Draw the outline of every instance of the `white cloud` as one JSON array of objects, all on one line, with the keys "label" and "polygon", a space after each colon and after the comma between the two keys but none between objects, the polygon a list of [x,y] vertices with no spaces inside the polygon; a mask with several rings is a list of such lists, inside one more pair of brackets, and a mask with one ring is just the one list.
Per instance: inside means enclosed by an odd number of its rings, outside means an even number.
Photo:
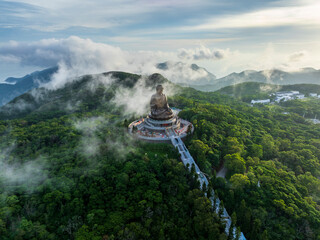
[{"label": "white cloud", "polygon": [[183,28],[186,30],[192,31],[197,30],[210,30],[215,29],[238,28],[267,27],[284,26],[312,26],[320,28],[320,4],[316,2],[312,2],[311,4],[301,5],[302,6],[282,7],[277,7],[266,9],[256,11],[242,14],[234,15],[228,15],[216,17],[212,18],[205,23],[196,26]]},{"label": "white cloud", "polygon": [[[208,73],[201,69],[197,71],[190,69],[190,64],[176,63],[169,64],[169,70],[161,70],[155,67],[158,63],[172,59],[178,60],[176,52],[146,51],[126,51],[116,47],[106,44],[93,42],[94,41],[73,36],[65,39],[45,39],[29,43],[11,42],[0,46],[0,57],[5,58],[10,55],[9,61],[13,58],[18,60],[22,66],[29,65],[44,67],[59,66],[58,72],[52,76],[52,81],[44,87],[55,89],[61,87],[66,83],[74,80],[79,76],[87,74],[92,74],[111,71],[122,71],[145,75],[147,75],[158,72],[174,82],[185,82],[196,81],[200,78],[206,77]],[[186,50],[189,54],[193,54],[193,58],[220,58],[222,54],[228,53],[228,51],[212,51],[202,47],[195,50]]]},{"label": "white cloud", "polygon": [[[158,72],[171,81],[183,83],[193,83],[205,80],[210,81],[208,74],[204,69],[192,70],[189,65],[198,58],[200,62],[200,66],[206,67],[211,72],[222,77],[234,71],[242,71],[248,69],[260,70],[264,69],[281,68],[288,70],[298,69],[302,67],[319,67],[318,61],[319,43],[312,45],[301,45],[302,51],[297,51],[295,45],[271,43],[254,47],[246,51],[229,50],[227,47],[223,50],[210,47],[204,47],[202,43],[199,47],[181,49],[177,51],[166,52],[162,51],[127,51],[120,48],[107,44],[95,42],[89,39],[84,39],[74,36],[64,39],[45,39],[28,43],[11,41],[5,44],[0,44],[0,57],[3,63],[14,65],[12,61],[20,63],[23,68],[34,66],[41,68],[50,67],[55,65],[59,65],[59,70],[52,78],[52,80],[46,87],[50,89],[55,89],[61,87],[66,83],[74,80],[79,76],[87,74],[93,74],[111,71],[124,71],[143,75],[147,75]],[[156,64],[168,61],[168,70],[163,70],[156,68]],[[176,63],[182,60],[178,55],[183,58],[184,62]],[[199,46],[199,42],[194,45]]]},{"label": "white cloud", "polygon": [[91,157],[99,154],[100,147],[102,143],[102,140],[98,138],[96,134],[98,129],[101,125],[106,123],[106,119],[102,117],[93,117],[83,120],[79,120],[74,123],[75,128],[81,132],[82,133],[82,137],[80,141],[79,150],[81,152],[87,157]]},{"label": "white cloud", "polygon": [[10,56],[13,58],[19,59],[22,65],[32,65],[45,67],[55,65],[60,62],[64,62],[67,66],[85,64],[89,67],[99,68],[103,65],[103,62],[106,58],[113,59],[113,65],[118,66],[122,64],[122,60],[126,57],[126,53],[119,48],[104,44],[95,43],[89,39],[83,39],[73,36],[66,39],[45,39],[29,43],[11,41],[8,43],[0,46],[0,56],[5,57]]},{"label": "white cloud", "polygon": [[9,54],[7,55],[5,55],[1,56],[0,54],[0,60],[1,62],[12,63],[19,63],[20,61],[20,59],[19,58]]},{"label": "white cloud", "polygon": [[111,0],[97,0],[93,1],[87,0],[82,0],[81,2],[74,0],[56,0],[52,1],[30,0],[16,0],[15,3],[27,4],[37,10],[35,11],[22,11],[8,16],[19,17],[26,20],[16,24],[21,27],[34,29],[46,32],[67,29],[71,27],[79,27],[108,29],[114,27],[123,26],[141,21],[144,16],[151,13],[157,13],[160,11],[164,11],[169,7],[181,7],[181,3],[184,6],[196,6],[195,2],[191,0],[184,1],[180,0],[175,2],[169,1],[156,1],[134,0],[123,0],[119,1]]},{"label": "white cloud", "polygon": [[206,84],[210,81],[214,80],[216,76],[210,76],[208,72],[203,68],[193,69],[190,63],[167,61],[169,62],[166,62],[167,69],[165,70],[158,70],[158,72],[165,76],[171,81],[177,83],[182,83],[191,84],[196,82],[199,83]]},{"label": "white cloud", "polygon": [[[155,89],[146,85],[146,77],[141,77],[138,81],[133,88],[127,88],[123,87],[121,88],[119,87],[116,92],[113,101],[113,103],[120,107],[123,107],[124,109],[123,115],[128,116],[133,116],[131,115],[140,116],[145,115],[150,109],[150,100],[152,95],[155,94]],[[171,96],[177,93],[177,91],[170,83],[163,84],[164,92],[167,96]]]},{"label": "white cloud", "polygon": [[[105,131],[105,127],[109,125],[108,129],[112,128],[112,124],[110,124],[108,119],[102,116],[97,117],[92,117],[85,119],[79,119],[74,122],[74,127],[81,133],[81,137],[80,142],[78,146],[78,151],[83,154],[87,158],[90,168],[97,168],[97,163],[94,157],[101,154],[100,150],[103,149],[112,152],[116,157],[118,161],[124,159],[129,151],[135,151],[135,147],[128,133],[121,132],[121,133],[116,132],[108,133],[101,135],[101,131]],[[120,129],[115,129],[116,131]]]},{"label": "white cloud", "polygon": [[11,156],[10,157],[11,151],[15,148],[15,144],[7,148],[0,148],[0,184],[4,192],[5,191],[9,191],[15,188],[15,187],[23,185],[24,187],[24,191],[31,192],[35,190],[37,186],[39,186],[47,177],[45,170],[45,159],[41,157],[34,160],[30,160],[19,163],[17,161],[14,163]]},{"label": "white cloud", "polygon": [[178,57],[182,59],[193,60],[219,60],[224,58],[228,55],[229,51],[228,49],[226,50],[218,49],[212,50],[204,46],[200,46],[200,47],[192,49],[185,49],[183,48],[178,50]]},{"label": "white cloud", "polygon": [[157,71],[155,65],[158,59],[157,54],[161,57],[162,53],[140,52],[135,53],[126,51],[116,47],[106,44],[96,43],[88,39],[83,39],[74,36],[66,39],[46,39],[29,43],[10,42],[0,47],[0,57],[4,58],[8,56],[18,59],[22,65],[32,65],[42,67],[49,67],[59,65],[59,71],[53,77],[53,81],[50,86],[61,86],[69,79],[86,74],[91,74],[109,71],[123,71],[137,73],[149,73]]},{"label": "white cloud", "polygon": [[297,51],[299,52],[295,52],[291,54],[288,58],[288,61],[291,62],[299,62],[303,60],[308,54],[307,51]]}]

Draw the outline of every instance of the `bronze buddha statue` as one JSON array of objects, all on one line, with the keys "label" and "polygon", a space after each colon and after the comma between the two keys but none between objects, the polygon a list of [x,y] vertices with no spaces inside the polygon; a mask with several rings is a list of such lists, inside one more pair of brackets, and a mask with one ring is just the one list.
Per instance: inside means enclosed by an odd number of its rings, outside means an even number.
[{"label": "bronze buddha statue", "polygon": [[163,94],[163,89],[162,85],[158,85],[156,88],[156,94],[152,95],[150,102],[151,113],[149,115],[150,118],[157,120],[167,120],[173,117],[174,115],[173,111],[172,110],[169,106],[167,100],[167,98],[165,94]]}]

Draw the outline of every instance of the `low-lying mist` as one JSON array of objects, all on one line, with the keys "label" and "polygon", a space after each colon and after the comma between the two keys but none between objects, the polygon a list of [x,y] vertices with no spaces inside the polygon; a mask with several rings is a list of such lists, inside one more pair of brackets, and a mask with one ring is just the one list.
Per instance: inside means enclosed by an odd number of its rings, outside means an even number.
[{"label": "low-lying mist", "polygon": [[28,193],[35,191],[38,186],[47,178],[47,172],[45,169],[46,161],[44,157],[40,156],[35,159],[27,159],[24,161],[18,160],[13,157],[11,153],[17,146],[13,144],[12,146],[5,148],[0,148],[0,183],[2,192],[9,192],[17,190],[24,191]]}]

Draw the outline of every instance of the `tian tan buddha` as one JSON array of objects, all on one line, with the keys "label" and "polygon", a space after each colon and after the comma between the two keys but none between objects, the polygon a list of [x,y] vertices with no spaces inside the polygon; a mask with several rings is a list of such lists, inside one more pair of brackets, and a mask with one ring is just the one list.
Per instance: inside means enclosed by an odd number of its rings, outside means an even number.
[{"label": "tian tan buddha", "polygon": [[165,94],[163,94],[163,89],[162,85],[158,85],[156,88],[156,94],[152,95],[150,102],[151,113],[150,113],[149,117],[156,120],[167,120],[173,117],[174,115],[172,110],[169,106],[167,100],[167,98]]}]

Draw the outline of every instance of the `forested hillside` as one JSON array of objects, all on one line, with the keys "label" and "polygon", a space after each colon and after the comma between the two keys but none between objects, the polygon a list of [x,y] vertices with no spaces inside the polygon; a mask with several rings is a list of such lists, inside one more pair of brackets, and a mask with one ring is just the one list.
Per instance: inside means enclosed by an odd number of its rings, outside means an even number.
[{"label": "forested hillside", "polygon": [[[187,144],[199,167],[208,174],[213,174],[212,183],[230,213],[236,212],[237,222],[248,239],[319,239],[320,219],[320,183],[319,179],[320,169],[319,159],[320,155],[319,146],[320,126],[309,123],[295,112],[297,108],[301,108],[317,110],[320,102],[316,105],[309,105],[308,102],[296,101],[290,102],[290,107],[272,106],[251,107],[245,104],[230,101],[226,104],[225,98],[217,94],[191,93],[186,93],[174,100],[175,104],[184,110],[179,115],[193,122],[195,129],[194,135]],[[225,179],[221,178],[216,178],[212,168],[219,169],[223,161],[228,171]],[[194,99],[199,99],[195,104]],[[289,112],[283,113],[284,109]]]},{"label": "forested hillside", "polygon": [[[209,200],[200,189],[195,172],[188,173],[179,159],[177,152],[171,145],[161,144],[154,145],[133,141],[126,132],[127,122],[123,114],[123,109],[110,101],[120,86],[130,89],[137,83],[139,76],[122,73],[112,73],[115,80],[111,85],[105,82],[97,81],[97,85],[85,85],[89,82],[94,83],[97,79],[87,76],[61,89],[54,91],[46,91],[42,89],[21,96],[2,109],[2,119],[12,119],[0,121],[0,239],[166,239],[227,239],[220,217],[213,211]],[[146,79],[144,87],[165,81],[160,75],[153,75]],[[73,108],[68,106],[67,101],[78,102]],[[37,93],[42,93],[41,98],[36,99]]]},{"label": "forested hillside", "polygon": [[[156,145],[133,141],[126,133],[127,124],[144,112],[132,114],[130,100],[138,104],[139,88],[147,90],[160,83],[171,85],[160,75],[155,74],[141,81],[140,76],[124,73],[112,73],[113,80],[86,76],[58,90],[36,90],[17,98],[1,109],[0,134],[1,193],[0,198],[0,236],[4,239],[208,239],[232,239],[232,235],[226,236],[219,214],[214,213],[205,195],[206,189],[198,190],[199,184],[196,180],[194,172],[188,173],[179,159],[177,151],[170,145]],[[236,224],[249,240],[282,239],[320,239],[320,139],[320,127],[307,122],[296,109],[307,108],[311,111],[318,109],[318,104],[306,106],[307,102],[293,101],[290,106],[267,106],[251,107],[229,96],[216,93],[203,93],[190,88],[175,87],[176,91],[169,99],[170,106],[183,109],[179,115],[195,124],[195,133],[186,140],[186,144],[201,170],[211,178],[208,190],[214,189]],[[224,165],[228,170],[225,178],[216,178],[216,173]],[[129,99],[120,104],[119,88]],[[284,109],[289,113],[283,114]]]}]

